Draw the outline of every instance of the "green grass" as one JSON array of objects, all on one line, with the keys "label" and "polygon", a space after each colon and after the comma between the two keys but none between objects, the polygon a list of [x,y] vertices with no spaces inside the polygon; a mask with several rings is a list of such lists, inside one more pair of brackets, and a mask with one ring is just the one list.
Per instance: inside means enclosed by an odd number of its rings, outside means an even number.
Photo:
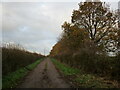
[{"label": "green grass", "polygon": [[54,59],[52,59],[52,61],[59,70],[62,71],[62,72],[66,77],[69,76],[68,78],[70,78],[70,74],[72,79],[70,79],[72,83],[73,81],[78,87],[87,88],[115,88],[116,86],[115,87],[114,82],[109,81],[105,81],[103,78],[95,76],[96,75],[88,74],[84,73],[78,69],[72,68],[67,65],[63,64],[60,62]]},{"label": "green grass", "polygon": [[2,81],[2,88],[15,88],[21,78],[22,78],[26,75],[27,75],[28,72],[36,67],[42,60],[41,58],[40,60],[38,60],[35,62],[27,66],[17,70],[14,72],[13,72],[6,76],[3,76]]},{"label": "green grass", "polygon": [[54,59],[52,59],[53,63],[65,74],[63,75],[72,75],[76,74],[80,72],[78,69],[72,68],[68,66],[61,63]]}]

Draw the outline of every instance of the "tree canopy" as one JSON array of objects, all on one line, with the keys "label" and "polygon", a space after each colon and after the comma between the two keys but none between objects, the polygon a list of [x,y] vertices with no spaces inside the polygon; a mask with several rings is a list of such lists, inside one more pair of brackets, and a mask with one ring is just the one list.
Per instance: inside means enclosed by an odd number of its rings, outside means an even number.
[{"label": "tree canopy", "polygon": [[108,5],[104,2],[99,1],[97,2],[82,2],[77,5],[79,5],[79,9],[77,10],[73,10],[71,18],[71,23],[65,22],[64,23],[62,26],[63,32],[61,39],[60,38],[59,42],[62,42],[63,50],[63,48],[68,48],[72,50],[76,50],[82,47],[86,47],[85,46],[89,47],[93,46],[99,48],[101,48],[102,51],[113,52],[115,52],[117,49],[118,41],[119,37],[118,32],[118,13],[115,11],[111,11]]}]

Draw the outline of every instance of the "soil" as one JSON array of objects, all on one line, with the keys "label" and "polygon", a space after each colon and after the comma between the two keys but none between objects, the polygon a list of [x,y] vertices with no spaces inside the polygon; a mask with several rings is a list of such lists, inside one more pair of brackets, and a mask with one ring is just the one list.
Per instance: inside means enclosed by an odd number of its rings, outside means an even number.
[{"label": "soil", "polygon": [[53,63],[52,62],[49,58],[47,58],[41,62],[35,69],[28,74],[18,87],[19,88],[70,88],[72,87],[59,73],[56,69]]}]

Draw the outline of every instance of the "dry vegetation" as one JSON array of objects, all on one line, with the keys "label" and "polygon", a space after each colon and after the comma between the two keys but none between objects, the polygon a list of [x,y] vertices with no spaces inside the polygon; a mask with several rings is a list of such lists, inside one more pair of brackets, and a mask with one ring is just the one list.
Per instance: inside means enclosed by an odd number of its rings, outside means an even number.
[{"label": "dry vegetation", "polygon": [[5,76],[8,74],[17,70],[30,64],[31,64],[37,60],[42,58],[44,57],[40,54],[34,53],[30,53],[32,52],[27,51],[20,46],[18,45],[13,44],[9,44],[9,45],[6,46],[6,45],[2,47],[2,75]]},{"label": "dry vegetation", "polygon": [[[119,34],[120,30],[118,26],[118,14],[115,10],[114,12],[110,11],[109,7],[107,7],[106,3],[102,2],[83,2],[79,4],[79,9],[73,11],[72,16],[71,23],[68,23],[66,22],[62,25],[63,33],[57,44],[54,46],[50,54],[51,57],[55,57],[56,58],[60,61],[71,66],[79,69],[83,71],[84,72],[94,74],[98,76],[116,80],[120,82],[120,54],[118,51],[120,47],[119,46],[120,38]],[[112,52],[116,55],[114,57],[109,55],[110,52]]]}]

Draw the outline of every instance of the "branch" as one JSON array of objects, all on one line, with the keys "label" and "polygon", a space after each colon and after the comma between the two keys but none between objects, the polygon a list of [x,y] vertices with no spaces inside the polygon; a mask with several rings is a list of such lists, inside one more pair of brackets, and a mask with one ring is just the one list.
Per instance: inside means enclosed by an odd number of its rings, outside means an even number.
[{"label": "branch", "polygon": [[104,36],[106,36],[109,31],[108,29],[107,31],[103,33],[101,37],[97,40],[96,39],[95,43],[101,42],[100,41]]}]

